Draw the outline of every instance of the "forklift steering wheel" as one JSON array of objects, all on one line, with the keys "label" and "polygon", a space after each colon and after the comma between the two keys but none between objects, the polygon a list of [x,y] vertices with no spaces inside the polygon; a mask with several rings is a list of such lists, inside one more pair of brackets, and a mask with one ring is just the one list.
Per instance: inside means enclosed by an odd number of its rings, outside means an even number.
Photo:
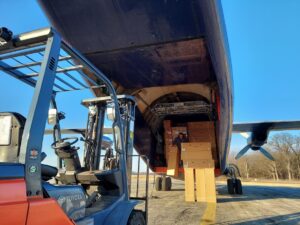
[{"label": "forklift steering wheel", "polygon": [[[55,142],[51,144],[51,147],[54,149],[65,148],[69,147],[68,148],[77,142],[78,142],[78,138],[76,137],[68,137],[66,138],[62,138],[61,140],[55,141]],[[68,140],[73,140],[74,138],[74,141],[70,142],[65,142]]]}]

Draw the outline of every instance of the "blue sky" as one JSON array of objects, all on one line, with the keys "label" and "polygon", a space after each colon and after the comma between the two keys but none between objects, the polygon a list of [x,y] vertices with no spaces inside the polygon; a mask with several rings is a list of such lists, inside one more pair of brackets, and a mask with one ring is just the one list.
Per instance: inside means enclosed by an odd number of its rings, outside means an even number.
[{"label": "blue sky", "polygon": [[[222,0],[229,43],[234,83],[234,122],[245,122],[271,120],[295,120],[300,119],[299,91],[300,87],[300,55],[300,29],[300,1],[296,0],[242,0]],[[36,2],[27,0],[0,0],[1,11],[0,18],[0,26],[7,26],[16,34],[50,25]],[[17,111],[27,116],[32,91],[31,89],[0,72],[0,111]],[[69,107],[90,96],[89,92],[82,92],[78,94],[71,93],[62,95],[58,100],[64,103],[58,106],[67,113],[68,119],[63,122],[65,126],[70,125],[80,127],[85,126],[84,122],[76,118],[86,118],[86,110],[82,107],[78,107],[76,116]],[[241,136],[234,135],[232,141],[232,149],[241,148],[246,142]]]},{"label": "blue sky", "polygon": [[[300,120],[299,92],[300,78],[300,69],[299,65],[300,59],[300,33],[299,29],[300,25],[300,1],[296,0],[291,0],[287,1],[281,0],[223,0],[222,3],[230,48],[232,68],[234,84],[234,122],[245,122],[271,120]],[[235,149],[245,142],[239,135],[234,135],[232,141],[232,148]],[[296,135],[300,132],[292,132]]]}]

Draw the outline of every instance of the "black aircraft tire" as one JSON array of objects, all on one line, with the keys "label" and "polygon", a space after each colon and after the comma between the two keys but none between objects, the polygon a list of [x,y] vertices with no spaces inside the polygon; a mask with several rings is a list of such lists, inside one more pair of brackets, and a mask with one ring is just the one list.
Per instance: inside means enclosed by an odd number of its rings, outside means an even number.
[{"label": "black aircraft tire", "polygon": [[166,183],[167,177],[163,176],[162,178],[161,187],[162,192],[163,191],[167,191],[167,181]]},{"label": "black aircraft tire", "polygon": [[171,179],[172,178],[163,176],[162,179],[161,190],[164,191],[170,191],[171,189],[171,184],[172,186],[171,180]]},{"label": "black aircraft tire", "polygon": [[172,187],[172,182],[171,177],[166,177],[165,182],[166,180],[166,191],[170,191]]},{"label": "black aircraft tire", "polygon": [[234,186],[234,179],[227,179],[227,185],[228,193],[232,195],[235,193]]},{"label": "black aircraft tire", "polygon": [[243,193],[242,188],[242,184],[240,179],[236,179],[235,182],[235,193],[239,195],[242,195]]},{"label": "black aircraft tire", "polygon": [[145,218],[143,212],[139,210],[133,210],[130,215],[128,220],[127,225],[146,225],[146,224]]},{"label": "black aircraft tire", "polygon": [[160,177],[156,177],[155,182],[155,190],[157,191],[161,191],[162,189],[162,178]]}]

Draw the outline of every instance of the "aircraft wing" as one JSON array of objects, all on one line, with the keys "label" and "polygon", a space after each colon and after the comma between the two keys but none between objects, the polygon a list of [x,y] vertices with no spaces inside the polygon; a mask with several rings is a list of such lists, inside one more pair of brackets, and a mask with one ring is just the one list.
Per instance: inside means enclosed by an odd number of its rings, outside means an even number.
[{"label": "aircraft wing", "polygon": [[237,123],[233,124],[233,129],[232,131],[237,133],[248,132],[254,132],[258,130],[271,130],[275,131],[286,130],[300,130],[300,121],[266,121],[268,122],[264,122],[244,123]]}]

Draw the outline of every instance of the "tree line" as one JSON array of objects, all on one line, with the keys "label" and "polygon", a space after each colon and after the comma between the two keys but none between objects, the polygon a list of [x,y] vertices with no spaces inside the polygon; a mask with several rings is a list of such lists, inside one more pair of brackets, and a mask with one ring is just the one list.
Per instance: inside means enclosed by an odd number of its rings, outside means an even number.
[{"label": "tree line", "polygon": [[250,150],[248,153],[238,160],[234,159],[236,153],[231,153],[229,157],[229,161],[237,165],[243,178],[256,178],[269,179],[280,180],[278,179],[293,180],[300,179],[300,136],[294,135],[287,133],[280,133],[272,136],[266,145],[263,147],[272,154],[275,160],[275,161],[269,160],[262,155],[259,151],[255,152]]}]

